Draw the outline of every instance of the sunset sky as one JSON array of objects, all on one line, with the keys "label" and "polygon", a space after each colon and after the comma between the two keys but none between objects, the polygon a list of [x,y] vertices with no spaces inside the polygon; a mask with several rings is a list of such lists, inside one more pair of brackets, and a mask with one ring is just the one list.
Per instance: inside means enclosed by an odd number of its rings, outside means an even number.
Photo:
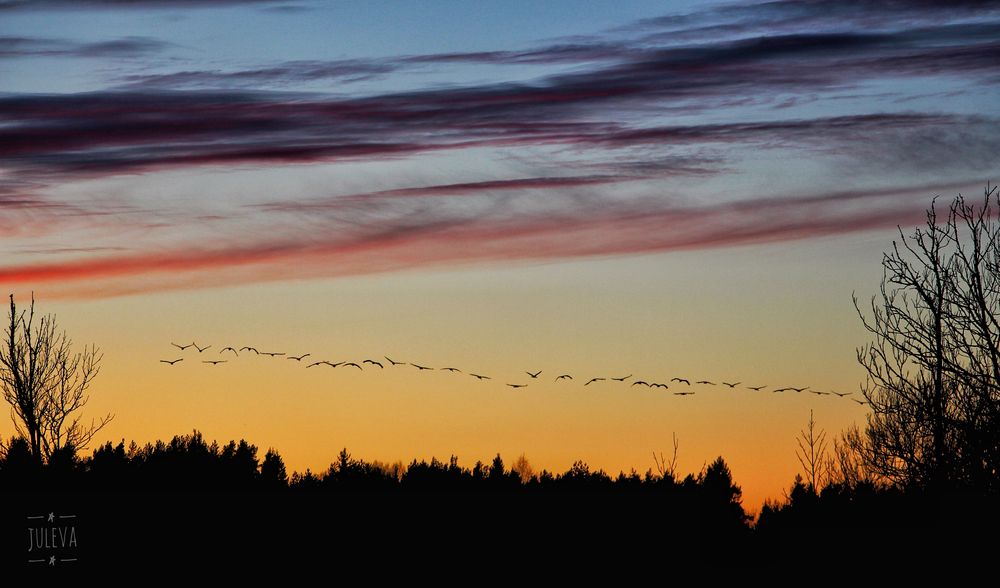
[{"label": "sunset sky", "polygon": [[[460,465],[525,453],[536,468],[563,471],[578,459],[614,474],[653,467],[652,451],[670,452],[672,432],[680,438],[679,469],[694,472],[720,454],[728,461],[752,511],[767,497],[779,498],[798,470],[794,438],[812,411],[830,435],[864,419],[865,407],[834,396],[771,392],[783,385],[857,393],[863,375],[854,350],[868,340],[851,301],[877,292],[881,257],[899,226],[914,227],[934,196],[979,195],[1000,168],[1000,3],[980,1],[577,2],[218,0],[0,0],[0,285],[23,305],[34,290],[40,312],[52,312],[76,343],[96,343],[106,356],[87,411],[117,414],[100,439],[144,442],[200,430],[210,439],[242,438],[280,451],[291,469],[324,470],[342,446],[362,458],[392,461],[458,455]],[[202,364],[230,344],[336,361],[391,358],[464,373],[396,366],[335,369],[245,353],[217,366]],[[741,383],[735,387],[699,385],[652,389],[630,384],[637,379],[668,383],[672,377]],[[169,345],[193,341],[213,347],[201,354]],[[583,382],[630,375],[626,381]]]}]

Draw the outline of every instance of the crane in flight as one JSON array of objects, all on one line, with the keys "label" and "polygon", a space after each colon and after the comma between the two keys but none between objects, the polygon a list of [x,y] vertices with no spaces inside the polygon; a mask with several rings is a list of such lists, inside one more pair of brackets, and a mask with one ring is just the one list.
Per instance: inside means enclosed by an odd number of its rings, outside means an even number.
[{"label": "crane in flight", "polygon": [[457,368],[451,367],[443,367],[445,368],[440,368],[442,372],[443,371],[456,372],[461,373],[461,370]]},{"label": "crane in flight", "polygon": [[341,364],[345,366],[345,367],[350,366],[352,366],[358,368],[358,369],[363,371],[363,367],[358,364],[353,362],[347,362]]},{"label": "crane in flight", "polygon": [[670,381],[674,382],[675,381],[681,383],[683,383],[690,386],[691,382],[687,379],[683,378],[675,377],[670,380]]},{"label": "crane in flight", "polygon": [[650,384],[642,380],[636,380],[630,385],[632,386],[641,385],[645,386],[650,387]]},{"label": "crane in flight", "polygon": [[253,351],[255,354],[260,355],[260,353],[256,348],[248,346],[244,346],[239,349],[239,351]]},{"label": "crane in flight", "polygon": [[586,386],[592,383],[606,380],[606,378],[602,377],[594,377],[584,384],[584,386]]},{"label": "crane in flight", "polygon": [[198,346],[196,343],[192,343],[196,349],[199,353],[203,352],[208,349],[211,348],[211,344],[203,348]]},{"label": "crane in flight", "polygon": [[225,352],[227,351],[231,351],[232,352],[238,357],[238,353],[236,349],[230,346],[224,348],[219,351],[220,355]]},{"label": "crane in flight", "polygon": [[706,380],[701,380],[696,382],[698,384],[716,385],[714,382]]},{"label": "crane in flight", "polygon": [[186,345],[181,345],[171,342],[171,346],[172,345],[179,348],[179,349],[183,351],[190,347],[195,346],[194,343],[193,343]]},{"label": "crane in flight", "polygon": [[555,382],[563,379],[567,379],[572,380],[573,378],[571,375],[567,374],[562,374],[555,378]]},{"label": "crane in flight", "polygon": [[508,386],[515,389],[519,388],[523,388],[527,386],[527,384],[509,384],[508,382],[507,386]]},{"label": "crane in flight", "polygon": [[854,393],[852,392],[848,392],[844,393],[833,391],[831,393],[836,395],[842,398],[850,395]]},{"label": "crane in flight", "polygon": [[384,356],[387,361],[392,365],[394,366],[399,365],[404,365],[407,363],[405,362],[401,362],[392,360],[392,359],[387,356]]},{"label": "crane in flight", "polygon": [[205,360],[201,363],[216,365],[223,363],[227,363],[227,360]]},{"label": "crane in flight", "polygon": [[411,366],[416,367],[419,371],[430,370],[434,370],[435,368],[419,365],[414,363],[410,363]]},{"label": "crane in flight", "polygon": [[687,391],[689,392],[675,392],[672,394],[682,396],[688,395],[692,395],[696,393],[692,391]]},{"label": "crane in flight", "polygon": [[362,363],[375,365],[379,367],[380,368],[384,368],[383,364],[377,361],[370,359],[365,359]]},{"label": "crane in flight", "polygon": [[183,357],[178,359],[172,360],[158,360],[162,363],[165,363],[171,365],[171,366],[177,363],[178,362],[183,361]]},{"label": "crane in flight", "polygon": [[621,377],[612,377],[611,380],[619,382],[625,382],[623,381],[633,376],[630,373],[629,375]]},{"label": "crane in flight", "polygon": [[281,356],[282,356],[286,354],[283,352],[261,352],[260,355],[265,355],[270,357]]},{"label": "crane in flight", "polygon": [[653,383],[648,386],[653,387],[657,387],[667,389],[670,387],[666,384],[661,383],[657,383]]},{"label": "crane in flight", "polygon": [[525,373],[534,379],[537,379],[538,377],[542,372],[542,370],[538,370],[538,371],[534,373],[525,371]]},{"label": "crane in flight", "polygon": [[859,404],[860,405],[865,405],[866,403],[865,401],[856,399],[854,398],[850,398],[849,400],[853,401]]},{"label": "crane in flight", "polygon": [[740,382],[732,383],[723,381],[722,384],[727,386],[731,388],[732,389],[734,388],[742,382]]},{"label": "crane in flight", "polygon": [[787,388],[788,390],[792,390],[798,393],[800,393],[810,388],[807,386],[805,387],[798,388],[792,387]]},{"label": "crane in flight", "polygon": [[308,368],[306,369],[320,365],[326,364],[330,363],[326,361],[318,361],[310,364],[306,366]]},{"label": "crane in flight", "polygon": [[755,391],[759,391],[766,387],[767,387],[767,385],[764,385],[760,386],[747,386],[747,388]]},{"label": "crane in flight", "polygon": [[293,360],[301,362],[304,358],[309,356],[312,354],[306,353],[299,356],[289,356],[285,359]]},{"label": "crane in flight", "polygon": [[478,379],[479,380],[489,380],[492,379],[488,376],[481,375],[473,373],[470,373],[469,375]]}]

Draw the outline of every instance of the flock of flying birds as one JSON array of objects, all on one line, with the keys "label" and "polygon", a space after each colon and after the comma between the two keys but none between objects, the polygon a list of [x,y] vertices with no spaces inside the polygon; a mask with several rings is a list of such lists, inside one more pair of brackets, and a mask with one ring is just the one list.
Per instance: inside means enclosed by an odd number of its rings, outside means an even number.
[{"label": "flock of flying birds", "polygon": [[[634,379],[632,374],[618,377],[592,377],[585,380],[584,386],[606,381],[612,381],[625,384],[628,380],[628,387],[641,386],[674,390],[672,394],[679,396],[696,395],[695,386],[725,386],[731,389],[741,386],[746,389],[759,392],[769,388],[768,385],[751,386],[738,382],[699,380],[692,382],[689,378],[673,377],[666,383]],[[306,368],[325,366],[332,368],[355,368],[364,372],[366,364],[371,369],[402,366],[409,366],[415,368],[420,372],[438,370],[467,375],[481,381],[494,379],[489,376],[466,371],[453,367],[432,367],[409,362],[394,360],[384,355],[385,362],[368,358],[359,362],[349,361],[332,362],[327,360],[321,360],[307,363]],[[219,357],[230,357],[223,354],[232,353],[231,357],[238,357],[243,352],[274,358],[282,358],[300,363],[312,356],[309,352],[297,356],[281,352],[259,351],[256,347],[246,346],[236,349],[230,345],[219,350]],[[867,401],[852,397],[854,392],[820,391],[807,386],[801,387],[787,386],[771,388],[770,392],[777,393],[791,392],[800,393],[809,393],[821,396],[834,396],[850,400],[860,405],[865,405]],[[203,347],[194,342],[184,345],[171,342],[173,346],[183,351],[193,347],[200,355],[212,348],[211,344]],[[201,363],[216,366],[227,363],[230,359],[204,359]],[[555,382],[576,380],[571,374],[561,374],[553,378]],[[173,366],[185,359],[181,357],[173,360],[162,359],[158,362]],[[523,372],[533,380],[538,380],[543,372],[539,370],[534,372]],[[509,387],[515,389],[526,388],[529,383],[505,383]]]}]

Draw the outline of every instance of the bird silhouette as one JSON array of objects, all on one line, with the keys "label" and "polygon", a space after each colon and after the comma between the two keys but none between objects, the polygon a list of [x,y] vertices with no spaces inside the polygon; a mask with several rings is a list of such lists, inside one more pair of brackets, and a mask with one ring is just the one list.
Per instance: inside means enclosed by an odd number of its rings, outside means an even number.
[{"label": "bird silhouette", "polygon": [[692,395],[696,393],[694,392],[675,392],[672,394],[677,395],[683,396],[686,395]]},{"label": "bird silhouette", "polygon": [[864,405],[867,403],[864,401],[853,398],[848,399],[859,404],[860,405]]},{"label": "bird silhouette", "polygon": [[792,387],[787,388],[788,390],[792,390],[798,393],[800,393],[809,388],[809,385],[805,387],[798,388]]},{"label": "bird silhouette", "polygon": [[691,383],[688,379],[676,377],[675,377],[670,380],[670,381],[674,381],[688,385],[692,384]]},{"label": "bird silhouette", "polygon": [[383,364],[377,361],[369,359],[365,359],[362,363],[373,364],[371,365],[376,365],[380,368],[384,368]]},{"label": "bird silhouette", "polygon": [[415,367],[419,370],[421,371],[428,370],[434,370],[435,368],[423,366],[414,363],[410,363],[411,366]]},{"label": "bird silhouette", "polygon": [[384,356],[387,361],[392,365],[394,366],[399,365],[404,365],[407,363],[405,362],[401,362],[395,361],[390,358],[386,356]]},{"label": "bird silhouette", "polygon": [[509,384],[509,383],[506,385],[512,388],[522,388],[528,386],[525,384]]},{"label": "bird silhouette", "polygon": [[604,381],[607,379],[603,377],[594,377],[596,378],[591,378],[589,381],[584,384],[586,386],[594,382]]},{"label": "bird silhouette", "polygon": [[761,385],[763,386],[747,386],[747,388],[755,391],[759,391],[768,386],[764,385]]},{"label": "bird silhouette", "polygon": [[201,363],[213,364],[211,365],[217,365],[223,363],[227,363],[227,360],[205,360]]},{"label": "bird silhouette", "polygon": [[696,382],[698,384],[716,385],[714,382],[706,380],[701,380]]},{"label": "bird silhouette", "polygon": [[722,384],[727,386],[731,388],[731,389],[734,388],[742,382],[731,383],[723,381]]},{"label": "bird silhouette", "polygon": [[178,359],[172,360],[158,360],[162,363],[165,363],[171,365],[171,366],[177,363],[178,362],[183,361],[183,357]]},{"label": "bird silhouette", "polygon": [[842,393],[834,391],[832,391],[832,394],[834,394],[840,397],[845,397],[850,395],[854,393],[852,392]]},{"label": "bird silhouette", "polygon": [[345,367],[350,366],[352,366],[358,368],[358,369],[363,371],[363,367],[358,364],[353,362],[347,362],[341,364],[345,366]]},{"label": "bird silhouette", "polygon": [[259,355],[260,353],[256,348],[248,346],[244,346],[239,349],[239,351],[253,351],[254,353]]},{"label": "bird silhouette", "polygon": [[316,366],[325,364],[329,364],[329,362],[323,361],[318,361],[305,366],[308,368],[306,369]]},{"label": "bird silhouette", "polygon": [[784,386],[783,388],[781,388],[773,390],[774,393],[784,392],[792,389]]},{"label": "bird silhouette", "polygon": [[236,349],[230,346],[231,347],[226,347],[219,351],[220,355],[226,351],[231,351],[237,356],[239,355]]},{"label": "bird silhouette", "polygon": [[442,368],[439,368],[443,371],[456,372],[461,373],[461,370],[457,368],[451,367],[446,367]]},{"label": "bird silhouette", "polygon": [[185,350],[190,347],[194,346],[194,343],[186,345],[183,346],[175,343],[171,342],[171,345],[178,347],[181,351]]},{"label": "bird silhouette", "polygon": [[811,393],[818,395],[828,395],[831,393],[814,390],[810,390]]},{"label": "bird silhouette", "polygon": [[306,353],[299,356],[289,356],[285,359],[293,360],[301,362],[302,359],[311,355],[312,354]]},{"label": "bird silhouette", "polygon": [[285,355],[285,353],[283,352],[263,352],[259,353],[262,355],[266,355],[270,357],[281,356]]},{"label": "bird silhouette", "polygon": [[644,381],[640,380],[635,380],[630,386],[641,385],[649,387],[651,385],[650,384]]},{"label": "bird silhouette", "polygon": [[470,373],[469,375],[476,378],[480,380],[487,380],[491,379],[490,377],[473,373]]},{"label": "bird silhouette", "polygon": [[621,377],[613,377],[610,379],[619,382],[625,382],[623,381],[633,376],[630,373],[629,375]]},{"label": "bird silhouette", "polygon": [[524,372],[532,378],[537,379],[538,377],[542,372],[542,370],[540,370],[534,373],[528,372]]},{"label": "bird silhouette", "polygon": [[211,348],[211,344],[203,348],[198,346],[196,343],[193,343],[194,347],[196,348],[199,353],[203,352],[208,349]]},{"label": "bird silhouette", "polygon": [[573,379],[571,375],[567,374],[563,374],[554,379],[556,380],[554,381],[558,381],[562,379],[568,379],[572,380]]},{"label": "bird silhouette", "polygon": [[653,383],[648,386],[653,387],[657,387],[667,389],[670,387],[666,384],[660,383]]}]

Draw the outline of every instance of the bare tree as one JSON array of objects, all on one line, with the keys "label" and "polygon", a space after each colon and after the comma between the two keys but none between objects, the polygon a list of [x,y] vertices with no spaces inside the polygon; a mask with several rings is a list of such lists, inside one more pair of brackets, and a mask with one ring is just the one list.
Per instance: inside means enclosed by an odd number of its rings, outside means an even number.
[{"label": "bare tree", "polygon": [[943,219],[938,216],[934,202],[927,212],[926,223],[907,237],[900,228],[900,238],[883,257],[883,278],[878,296],[872,297],[869,317],[855,304],[863,323],[874,340],[858,350],[858,360],[868,372],[862,391],[871,410],[863,436],[856,437],[853,444],[873,473],[897,484],[925,487],[969,486],[984,488],[996,487],[1000,453],[1000,276],[1000,206],[996,187],[987,186],[982,202],[973,206],[960,195],[954,199]]},{"label": "bare tree", "polygon": [[814,494],[818,494],[820,488],[830,480],[830,462],[827,452],[826,434],[825,430],[816,431],[816,425],[812,410],[810,410],[810,417],[805,430],[800,430],[800,434],[796,438],[797,444],[796,455],[803,469],[804,478],[808,487]]},{"label": "bare tree", "polygon": [[529,461],[523,452],[513,463],[511,467],[511,471],[517,474],[520,478],[522,484],[526,484],[535,478],[534,470]]},{"label": "bare tree", "polygon": [[677,455],[678,455],[679,443],[676,433],[672,433],[673,449],[672,456],[669,461],[665,459],[662,452],[658,455],[653,451],[653,458],[657,471],[662,478],[676,479]]},{"label": "bare tree", "polygon": [[72,351],[72,342],[63,331],[58,330],[53,316],[49,315],[40,318],[36,321],[33,295],[29,310],[17,311],[14,296],[10,295],[9,320],[6,331],[6,340],[0,348],[0,385],[4,398],[12,407],[11,414],[17,433],[28,440],[33,455],[40,461],[46,461],[55,452],[68,446],[76,450],[84,449],[92,439],[113,417],[110,413],[97,421],[83,423],[80,412],[89,400],[88,389],[100,370],[101,355],[95,346],[85,347],[79,352]]}]

